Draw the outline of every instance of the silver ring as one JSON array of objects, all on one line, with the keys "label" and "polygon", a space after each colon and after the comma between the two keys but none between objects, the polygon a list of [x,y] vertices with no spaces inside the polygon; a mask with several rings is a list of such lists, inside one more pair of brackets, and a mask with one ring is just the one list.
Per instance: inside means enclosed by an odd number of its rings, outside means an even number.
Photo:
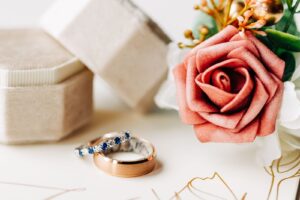
[{"label": "silver ring", "polygon": [[[111,137],[107,137],[105,136],[109,134],[106,134],[91,141],[90,141],[88,145],[82,145],[76,148],[75,149],[74,151],[76,156],[83,157],[89,154],[94,155],[92,154],[99,153],[103,153],[115,147],[116,146],[128,141],[131,139],[131,135],[129,131],[124,131],[126,132],[121,132],[121,135],[119,136]],[[94,145],[96,140],[97,141],[101,139],[102,138],[104,138],[101,143]]]}]

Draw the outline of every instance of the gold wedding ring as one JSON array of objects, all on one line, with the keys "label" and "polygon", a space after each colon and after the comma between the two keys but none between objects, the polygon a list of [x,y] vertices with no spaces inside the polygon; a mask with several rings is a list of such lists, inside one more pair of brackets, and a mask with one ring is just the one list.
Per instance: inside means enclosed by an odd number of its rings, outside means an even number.
[{"label": "gold wedding ring", "polygon": [[[144,175],[150,173],[154,168],[156,164],[156,154],[154,146],[149,142],[143,139],[138,138],[133,136],[131,136],[130,140],[119,144],[103,152],[99,152],[94,154],[94,162],[97,167],[107,173],[114,176],[123,177],[135,177]],[[107,156],[111,153],[115,153],[116,152],[132,152],[138,154],[143,157],[138,159],[129,161],[123,160],[118,160]],[[119,133],[108,133],[103,136],[96,141],[93,141],[93,145],[97,145],[111,138],[121,137]]]}]

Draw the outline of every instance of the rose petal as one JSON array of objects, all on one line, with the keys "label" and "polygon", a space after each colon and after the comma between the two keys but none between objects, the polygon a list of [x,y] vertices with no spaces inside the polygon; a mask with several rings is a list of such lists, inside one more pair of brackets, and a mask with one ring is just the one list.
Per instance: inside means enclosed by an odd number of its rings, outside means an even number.
[{"label": "rose petal", "polygon": [[[184,48],[186,49],[182,49],[178,48],[178,44],[174,42],[168,45],[167,62],[169,69],[173,69],[175,67],[179,64],[183,62],[186,56],[190,51],[190,49]],[[173,81],[173,75],[174,74],[170,73],[168,79],[172,79]],[[171,70],[170,71],[171,73]]]},{"label": "rose petal", "polygon": [[236,95],[225,91],[211,85],[200,82],[196,80],[197,85],[201,88],[201,89],[214,104],[220,107],[224,107],[223,106],[228,104]]},{"label": "rose petal", "polygon": [[[299,127],[300,118],[296,119],[298,120],[292,121],[295,123],[293,124],[290,126],[282,126],[282,123],[281,126],[281,131],[285,132],[286,133],[300,138],[300,128],[295,128],[298,127]],[[297,121],[298,123],[297,125],[296,123]],[[289,123],[288,125],[290,125]],[[293,125],[295,126],[292,126]]]},{"label": "rose petal", "polygon": [[197,52],[199,49],[208,47],[214,45],[222,43],[227,42],[235,35],[239,32],[237,28],[233,26],[229,25],[221,31],[216,34],[212,37],[211,37],[203,42],[191,51],[193,52]]},{"label": "rose petal", "polygon": [[186,100],[186,70],[183,64],[179,65],[173,70],[175,79],[176,81],[177,95],[177,99],[179,107],[180,115],[183,122],[187,124],[201,124],[205,122],[205,120],[196,113],[190,110],[188,107]]},{"label": "rose petal", "polygon": [[256,38],[251,32],[247,32],[246,34],[249,40],[250,40],[254,43],[258,50],[263,61],[267,68],[281,80],[283,76],[285,68],[285,62],[281,59],[275,54],[267,47]]},{"label": "rose petal", "polygon": [[[284,89],[282,102],[281,109],[279,115],[279,119],[281,123],[290,122],[294,121],[298,118],[300,117],[300,102],[297,96],[294,83],[288,81],[284,83]],[[300,129],[300,125],[299,123],[299,127]]]},{"label": "rose petal", "polygon": [[204,119],[213,124],[217,126],[222,127],[228,129],[232,129],[236,128],[236,127],[242,118],[245,112],[246,111],[240,111],[232,114],[228,114],[210,113],[199,113]]},{"label": "rose petal", "polygon": [[[280,125],[285,128],[286,128],[287,132],[294,135],[298,137],[300,137],[300,115],[299,117],[291,121],[284,121],[286,122],[281,121]],[[297,99],[300,99],[300,90],[296,90]],[[296,107],[295,110],[298,110]],[[291,108],[293,108],[292,105]]]},{"label": "rose petal", "polygon": [[256,76],[260,79],[267,91],[269,95],[270,100],[272,99],[275,94],[275,93],[277,90],[277,84],[275,79],[274,81],[275,75],[274,77],[268,72],[264,66],[253,54],[243,47],[239,47],[241,48],[238,48],[229,53],[228,56],[230,58],[237,58],[242,60],[248,63],[249,67],[255,72]]},{"label": "rose petal", "polygon": [[229,59],[224,61],[223,61],[216,64],[210,67],[202,73],[201,78],[202,79],[197,78],[197,80],[202,82],[205,83],[210,83],[210,80],[212,75],[214,71],[220,68],[229,68],[248,67],[246,63],[243,61],[239,59]]},{"label": "rose petal", "polygon": [[[298,79],[300,76],[300,53],[294,53],[294,55],[296,59],[296,69],[293,75],[291,80],[293,81],[293,82],[297,80],[298,83],[299,80]],[[298,84],[297,86],[299,87]]]},{"label": "rose petal", "polygon": [[266,104],[261,114],[261,122],[260,127],[258,133],[259,136],[265,136],[270,134],[274,132],[275,130],[276,125],[276,121],[280,108],[282,100],[283,88],[283,84],[275,75],[271,74],[276,82],[277,88],[276,92],[272,100]]},{"label": "rose petal", "polygon": [[[285,67],[285,62],[281,59],[275,54],[267,47],[262,43],[250,32],[246,32],[246,37],[247,35],[246,40],[249,40],[256,46],[263,63],[265,64],[267,69],[273,73],[280,79],[282,79]],[[245,40],[244,38],[243,38],[238,34],[234,36],[230,41],[236,41]]]},{"label": "rose petal", "polygon": [[238,125],[234,131],[234,132],[238,132],[246,126],[258,116],[264,107],[268,100],[269,96],[263,85],[259,79],[255,77],[256,86],[255,87],[253,95],[252,100],[246,112]]},{"label": "rose petal", "polygon": [[[240,73],[238,69],[240,68],[237,68],[235,69],[230,73],[229,74],[232,84],[232,90],[231,92],[236,94],[240,92],[245,85],[246,81],[246,77]],[[246,68],[241,68],[244,69],[248,71],[248,69]],[[252,80],[251,78],[250,80]]]},{"label": "rose petal", "polygon": [[193,55],[188,55],[185,61],[187,63],[193,62],[194,66],[196,61],[196,66],[199,72],[199,73],[203,72],[207,69],[217,61],[224,57],[229,53],[235,49],[240,48],[238,47],[243,47],[254,54],[254,55],[258,55],[257,52],[256,48],[253,43],[247,40],[241,40],[243,41],[239,41],[223,43],[208,47],[204,49],[200,49]]},{"label": "rose petal", "polygon": [[254,84],[247,69],[243,68],[237,68],[234,70],[244,75],[246,81],[245,81],[244,85],[240,91],[233,99],[233,100],[223,107],[222,107],[220,111],[223,113],[231,111],[234,111],[241,108],[242,106],[246,104],[249,97],[253,90]]},{"label": "rose petal", "polygon": [[217,112],[218,110],[218,108],[217,108],[208,101],[207,98],[203,92],[198,86],[195,81],[196,77],[197,77],[198,73],[197,69],[192,64],[187,67],[186,90],[187,98],[187,103],[189,107],[192,111],[199,112]]},{"label": "rose petal", "polygon": [[237,34],[235,35],[229,40],[230,42],[235,41],[248,40],[246,38],[246,34],[240,35],[242,34]]},{"label": "rose petal", "polygon": [[[296,152],[294,151],[298,149],[296,148],[295,148],[291,145],[289,143],[290,137],[285,137],[290,135],[285,133],[284,134],[281,130],[279,134],[280,139],[280,143],[282,150],[285,154],[287,154],[291,152]],[[299,143],[299,150],[300,148],[300,141]]]},{"label": "rose petal", "polygon": [[164,109],[170,109],[179,110],[178,105],[176,101],[176,85],[174,80],[167,79],[163,84],[162,84],[158,92],[155,97],[155,102],[158,107]]},{"label": "rose petal", "polygon": [[[250,95],[252,91],[253,87],[253,82],[248,72],[245,68],[239,68],[242,67],[247,67],[245,62],[238,59],[230,59],[225,61],[224,61],[214,65],[201,74],[200,73],[196,79],[196,82],[201,89],[206,93],[211,101],[220,107],[222,107],[221,112],[226,112],[230,111],[237,110],[247,103],[247,99]],[[245,83],[240,92],[236,95],[232,94],[209,85],[211,77],[213,72],[221,67],[228,68],[235,68],[239,73],[243,74],[246,79]],[[208,83],[209,84],[204,84],[200,82]]]},{"label": "rose petal", "polygon": [[[298,135],[300,128],[300,117],[298,117],[298,118],[292,121],[285,122],[281,122],[281,126],[282,126],[289,129],[289,130],[291,131],[289,131],[292,135],[295,131],[297,135]],[[300,135],[299,136],[300,138]]]},{"label": "rose petal", "polygon": [[273,161],[278,159],[282,156],[281,152],[281,148],[278,133],[277,129],[273,134],[263,137],[257,137],[255,141],[258,147],[256,153],[258,161],[259,159],[258,163],[260,163],[264,166],[271,166],[271,165]]},{"label": "rose petal", "polygon": [[300,137],[297,137],[293,135],[288,134],[284,132],[280,134],[280,139],[286,143],[287,144],[294,149],[299,150],[300,148]]},{"label": "rose petal", "polygon": [[168,48],[167,61],[169,69],[168,76],[167,80],[162,84],[158,92],[155,97],[155,103],[159,108],[166,109],[170,109],[179,110],[178,105],[176,101],[176,85],[174,80],[174,76],[172,72],[173,67],[174,68],[183,61],[185,57],[190,50],[191,49],[179,49],[177,43],[174,42],[169,44]]},{"label": "rose petal", "polygon": [[212,85],[222,90],[227,92],[231,92],[231,82],[230,78],[224,71],[220,70],[219,71],[218,69],[214,71],[211,78]]},{"label": "rose petal", "polygon": [[205,48],[206,49],[201,49],[197,52],[196,57],[196,65],[199,72],[203,72],[209,67],[217,61],[218,61],[232,51],[240,47],[244,47],[245,49],[249,49],[249,51],[255,53],[256,49],[254,45],[249,41],[245,40],[241,41],[224,43]]},{"label": "rose petal", "polygon": [[250,142],[254,141],[259,126],[259,122],[258,120],[254,120],[246,127],[238,133],[237,134],[233,133],[232,132],[231,130],[220,127],[217,126],[210,123],[206,123],[201,125],[195,125],[194,127],[196,134],[197,138],[202,142],[212,142],[233,143],[237,143]]}]

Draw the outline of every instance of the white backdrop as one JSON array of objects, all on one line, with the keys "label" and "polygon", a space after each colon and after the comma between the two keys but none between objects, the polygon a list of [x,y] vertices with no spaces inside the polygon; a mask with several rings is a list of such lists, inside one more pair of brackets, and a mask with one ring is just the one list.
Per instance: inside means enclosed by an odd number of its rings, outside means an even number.
[{"label": "white backdrop", "polygon": [[[196,12],[193,9],[193,5],[198,1],[196,0],[134,0],[134,2],[143,8],[156,22],[160,24],[167,33],[174,39],[178,40],[182,38],[182,32],[191,25]],[[19,27],[38,26],[38,22],[39,18],[43,13],[51,4],[55,0],[0,0],[0,27]]]},{"label": "white backdrop", "polygon": [[[66,200],[97,199],[139,199],[155,199],[155,194],[163,199],[168,199],[183,187],[192,177],[209,177],[215,172],[219,172],[233,189],[239,198],[247,191],[247,199],[266,199],[271,181],[271,177],[267,174],[261,166],[256,165],[255,156],[255,147],[251,144],[238,145],[226,144],[201,144],[196,140],[192,128],[183,124],[179,121],[177,113],[160,111],[142,117],[128,110],[108,89],[104,90],[105,85],[98,78],[95,82],[95,116],[90,125],[80,130],[72,136],[60,142],[52,144],[40,144],[24,146],[8,146],[0,145],[0,200],[17,200],[21,199],[40,200],[60,192],[75,188],[79,189],[60,196],[56,199]],[[74,147],[107,131],[129,129],[150,141],[156,146],[160,163],[155,171],[147,176],[131,179],[121,179],[107,175],[94,167],[91,160],[79,160],[71,153]],[[183,30],[191,26],[195,12],[192,7],[196,0],[135,0],[149,15],[153,17],[174,40],[181,40]],[[39,18],[54,0],[0,0],[0,28],[6,27],[25,27],[38,26]],[[294,200],[298,179],[294,179],[283,184],[279,199]],[[210,192],[222,191],[213,184],[207,185]],[[192,194],[188,193],[181,199],[196,199]],[[56,188],[40,187],[42,186],[55,186]],[[225,189],[222,184],[218,184],[221,189]],[[199,186],[202,181],[198,181]]]}]

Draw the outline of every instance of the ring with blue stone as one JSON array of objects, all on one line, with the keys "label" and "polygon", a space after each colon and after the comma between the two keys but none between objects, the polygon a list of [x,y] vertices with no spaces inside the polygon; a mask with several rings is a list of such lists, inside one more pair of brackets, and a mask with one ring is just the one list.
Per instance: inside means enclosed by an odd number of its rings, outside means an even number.
[{"label": "ring with blue stone", "polygon": [[[76,148],[75,149],[75,154],[80,157],[83,157],[89,154],[92,155],[96,153],[101,153],[106,151],[117,146],[129,141],[131,139],[131,135],[129,131],[123,131],[125,132],[121,132],[119,135],[112,137],[106,137],[109,133],[104,135],[91,141],[90,141],[88,145],[82,145]],[[102,138],[106,138],[102,142],[96,145],[93,145],[95,142],[96,141],[100,140]]]},{"label": "ring with blue stone", "polygon": [[[135,177],[144,175],[149,173],[154,170],[156,163],[156,152],[154,146],[148,141],[144,139],[133,136],[127,135],[125,132],[125,138],[131,138],[125,143],[121,143],[121,144],[102,152],[96,153],[93,155],[95,165],[100,169],[105,172],[111,175],[121,177]],[[114,138],[114,143],[119,143],[119,133],[112,133],[104,135],[101,139],[94,141],[93,145],[100,144],[108,138]],[[123,153],[129,153],[129,155],[135,154],[138,156],[133,158],[126,157],[124,160],[119,157],[110,156],[115,153],[119,155]]]}]

